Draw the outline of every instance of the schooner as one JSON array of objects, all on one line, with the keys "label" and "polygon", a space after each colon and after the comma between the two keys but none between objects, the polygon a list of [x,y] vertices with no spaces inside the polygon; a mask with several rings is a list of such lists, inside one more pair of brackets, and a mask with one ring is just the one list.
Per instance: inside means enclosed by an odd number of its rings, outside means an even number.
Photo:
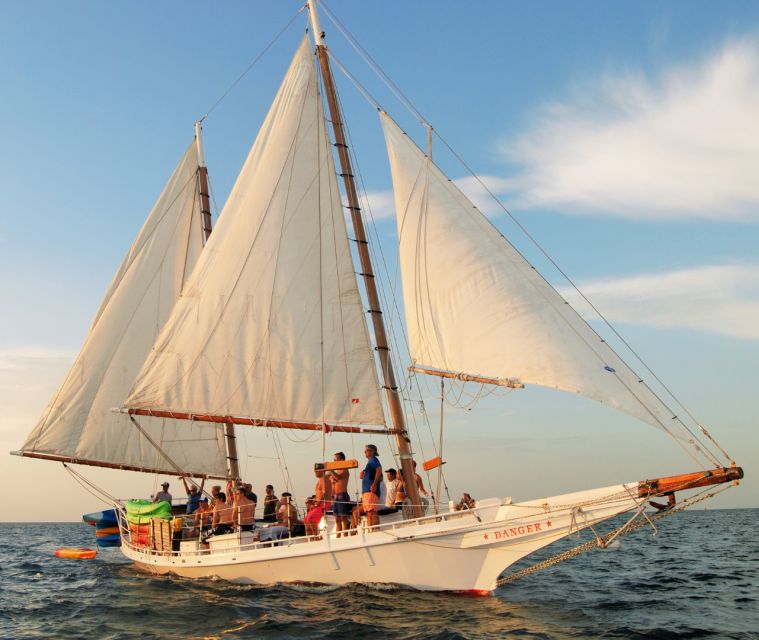
[{"label": "schooner", "polygon": [[[393,436],[404,478],[414,478],[414,456],[352,164],[352,156],[316,0],[307,1],[311,33],[302,40],[213,231],[200,126],[109,287],[75,363],[18,454],[42,459],[153,473],[240,480],[234,429],[259,428]],[[503,496],[484,499],[461,511],[439,501],[427,513],[414,482],[407,483],[407,507],[370,527],[361,522],[353,536],[336,537],[330,513],[321,522],[321,536],[266,541],[250,531],[182,541],[177,550],[133,539],[122,503],[114,504],[120,520],[123,553],[142,569],[194,578],[215,577],[245,583],[380,583],[421,589],[490,593],[506,569],[530,554],[577,531],[627,513],[626,523],[590,546],[605,546],[611,539],[708,497],[713,485],[736,483],[744,474],[701,426],[684,423],[535,269],[383,109],[379,110],[392,176],[411,371],[416,374],[516,388],[538,385],[580,394],[663,430],[692,455],[701,468],[691,474],[645,479],[516,503]],[[645,515],[651,499],[672,496],[668,508],[653,516]]]}]

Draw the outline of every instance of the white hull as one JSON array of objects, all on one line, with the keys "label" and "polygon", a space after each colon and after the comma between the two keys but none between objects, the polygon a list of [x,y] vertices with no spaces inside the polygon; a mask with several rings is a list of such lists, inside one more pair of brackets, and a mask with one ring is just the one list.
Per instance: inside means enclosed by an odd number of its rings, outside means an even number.
[{"label": "white hull", "polygon": [[195,550],[170,553],[153,551],[131,545],[126,534],[120,549],[142,569],[157,574],[170,573],[189,578],[216,578],[245,584],[306,583],[339,585],[362,583],[397,585],[423,590],[490,592],[495,588],[498,577],[507,568],[529,554],[569,534],[639,506],[637,483],[603,488],[512,505],[509,500],[493,499],[480,501],[475,510],[443,513],[413,520],[384,523],[375,531],[359,530],[357,535],[339,538],[330,533],[312,541],[298,538],[272,543],[235,544],[227,549]]}]

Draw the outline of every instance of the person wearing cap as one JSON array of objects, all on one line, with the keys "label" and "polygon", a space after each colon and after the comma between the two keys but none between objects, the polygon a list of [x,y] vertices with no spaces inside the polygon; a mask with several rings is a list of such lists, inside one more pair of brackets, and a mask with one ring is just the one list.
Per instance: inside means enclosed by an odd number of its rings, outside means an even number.
[{"label": "person wearing cap", "polygon": [[199,488],[194,483],[190,486],[187,482],[184,476],[180,477],[182,481],[188,498],[186,513],[189,514],[193,514],[198,509],[202,495],[205,479],[202,480]]},{"label": "person wearing cap", "polygon": [[162,486],[162,491],[157,492],[153,498],[153,502],[156,503],[162,501],[166,501],[171,504],[172,500],[172,496],[168,491],[169,486],[170,486],[168,482],[163,482],[161,486]]},{"label": "person wearing cap", "polygon": [[380,497],[382,490],[382,468],[379,460],[377,447],[371,443],[365,446],[365,455],[367,459],[367,465],[360,475],[362,482],[362,492],[361,501],[353,511],[352,528],[356,529],[362,515],[366,515],[367,525],[373,527],[379,524],[379,517],[378,513]]}]

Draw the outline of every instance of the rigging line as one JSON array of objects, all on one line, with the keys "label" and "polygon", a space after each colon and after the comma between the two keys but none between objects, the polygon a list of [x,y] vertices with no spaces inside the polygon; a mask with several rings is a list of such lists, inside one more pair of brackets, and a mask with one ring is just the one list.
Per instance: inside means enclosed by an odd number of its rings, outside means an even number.
[{"label": "rigging line", "polygon": [[84,476],[70,467],[66,463],[62,463],[63,467],[69,472],[78,484],[97,499],[107,504],[115,505],[120,503],[119,501],[104,490],[98,487]]},{"label": "rigging line", "polygon": [[[319,89],[319,82],[318,73],[315,70],[317,98],[313,105],[316,111],[317,129],[317,174],[316,181],[317,189],[318,227],[319,256],[318,260],[319,274],[319,320],[320,354],[321,416],[322,425],[326,424],[325,417],[325,380],[324,357],[324,281],[323,246],[322,229],[323,225],[322,214],[321,177],[322,163],[319,157],[322,147],[319,143],[322,135],[322,125],[324,121],[323,98]],[[325,460],[326,442],[326,430],[323,425],[321,432],[322,460]],[[327,155],[327,166],[329,164]],[[331,179],[329,182],[331,188]]]},{"label": "rigging line", "polygon": [[[128,414],[131,422],[143,436],[158,452],[182,476],[186,475],[183,469],[163,450],[161,446],[157,444],[149,434],[145,431],[132,414]],[[156,482],[157,480],[157,474],[156,475]]]},{"label": "rigging line", "polygon": [[[355,153],[351,134],[347,123],[343,123],[349,145],[348,151],[352,158],[366,209],[369,214],[371,230],[374,236],[375,243],[369,244],[368,249],[373,256],[375,264],[381,264],[389,281],[389,272],[382,247],[373,213],[369,204],[365,183]],[[389,341],[393,348],[389,355],[398,370],[403,369],[399,360],[402,352],[392,316],[394,312],[400,320],[400,312],[394,290],[393,289],[392,304],[389,302],[383,279],[379,277],[378,289],[384,308],[392,310],[390,316],[391,321],[388,327]],[[403,394],[404,389],[400,388],[395,392],[400,394],[401,401],[404,406],[404,415],[410,414],[422,456],[425,457],[423,444],[416,413]],[[377,104],[370,95],[349,73],[339,61],[335,60],[342,71],[364,95],[367,99]],[[404,353],[409,353],[408,342],[401,320],[400,323],[402,336],[405,349]],[[395,447],[391,444],[390,449],[396,462],[400,467]],[[431,435],[431,427],[426,414],[424,420]],[[336,98],[340,103],[340,95],[335,87]],[[377,251],[376,246],[379,251],[379,261],[377,257]],[[432,438],[434,448],[434,438]]]},{"label": "rigging line", "polygon": [[233,90],[237,85],[249,72],[278,40],[288,29],[297,18],[303,11],[304,11],[305,7],[303,5],[287,23],[263,49],[249,64],[242,73],[216,101],[198,121],[203,123],[215,109]]},{"label": "rigging line", "polygon": [[[365,185],[360,167],[354,151],[354,145],[349,125],[344,119],[342,124],[348,146],[347,151],[358,180],[354,182],[362,197],[362,210],[357,213],[365,218],[362,211],[364,207],[368,210],[372,223],[368,225],[374,233],[378,245],[380,244],[373,217],[366,193]],[[391,364],[400,371],[399,363],[396,356],[399,352],[395,338],[393,323],[391,321],[386,328],[388,344],[391,348],[388,355]],[[384,309],[391,309],[384,291],[383,278],[375,278],[378,295]],[[378,264],[376,252],[372,243],[367,242],[367,248],[373,259],[373,264]],[[335,97],[341,112],[343,112],[341,99],[339,91],[335,83],[334,89]],[[391,443],[390,449],[396,461],[398,460],[394,447]],[[403,405],[403,398],[401,394],[401,402]],[[400,390],[394,392],[399,394]],[[384,265],[384,256],[382,261]],[[390,437],[388,433],[388,442]]]},{"label": "rigging line", "polygon": [[337,18],[323,1],[319,2],[324,12],[335,26],[357,52],[393,93],[414,115],[420,123],[431,128],[431,125],[427,121],[400,89],[353,36],[348,30]]}]

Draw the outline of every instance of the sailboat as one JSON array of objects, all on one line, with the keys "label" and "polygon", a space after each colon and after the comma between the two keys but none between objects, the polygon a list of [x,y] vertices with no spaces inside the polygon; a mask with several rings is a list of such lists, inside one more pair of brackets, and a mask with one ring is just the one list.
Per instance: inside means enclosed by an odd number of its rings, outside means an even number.
[{"label": "sailboat", "polygon": [[[307,1],[309,25],[213,231],[200,127],[119,269],[94,320],[78,359],[18,454],[55,461],[147,472],[241,481],[234,430],[242,428],[392,436],[404,478],[414,478],[415,462],[344,124],[316,0]],[[122,553],[141,569],[154,573],[248,583],[383,584],[435,591],[490,593],[504,581],[503,572],[534,552],[577,532],[628,513],[624,524],[588,545],[602,548],[614,538],[710,497],[715,491],[738,483],[744,473],[702,426],[684,423],[536,270],[382,108],[379,112],[392,175],[411,374],[456,382],[519,389],[533,384],[583,395],[667,432],[700,465],[695,472],[633,481],[517,502],[503,496],[481,499],[460,509],[439,499],[427,510],[415,482],[406,482],[406,507],[373,523],[362,521],[346,536],[337,535],[329,512],[321,522],[319,535],[268,540],[252,531],[183,541],[175,549],[133,538],[123,503],[113,502],[120,524]],[[648,513],[653,498],[670,499],[654,516]],[[439,455],[424,466],[439,467],[443,461]],[[346,229],[346,208],[353,230]]]}]

